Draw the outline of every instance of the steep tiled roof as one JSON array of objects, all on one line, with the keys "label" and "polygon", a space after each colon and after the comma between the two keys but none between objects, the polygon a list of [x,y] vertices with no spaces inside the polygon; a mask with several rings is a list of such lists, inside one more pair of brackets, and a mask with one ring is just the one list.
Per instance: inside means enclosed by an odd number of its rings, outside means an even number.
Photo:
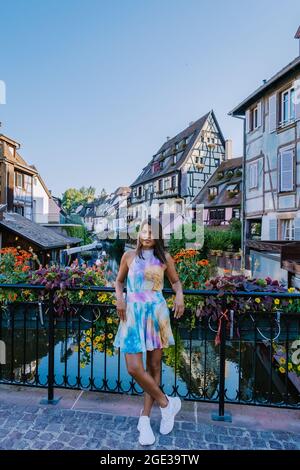
[{"label": "steep tiled roof", "polygon": [[78,243],[82,240],[79,238],[65,236],[56,232],[50,228],[47,228],[28,219],[17,213],[7,212],[3,214],[4,218],[0,222],[0,232],[2,227],[15,233],[44,249],[50,249],[66,247],[66,245],[73,245]]},{"label": "steep tiled roof", "polygon": [[[211,177],[206,183],[201,190],[195,197],[191,204],[193,206],[197,204],[204,204],[205,207],[234,206],[239,206],[241,203],[242,188],[240,186],[240,191],[233,197],[229,197],[228,190],[231,185],[241,185],[242,180],[242,176],[237,176],[235,175],[231,178],[226,178],[226,174],[221,180],[218,175],[222,172],[226,173],[229,169],[233,171],[238,169],[242,170],[242,157],[223,161]],[[211,201],[209,197],[209,188],[216,187],[218,188],[218,193]]]},{"label": "steep tiled roof", "polygon": [[[172,138],[166,141],[160,148],[136,180],[132,184],[131,186],[135,186],[142,183],[152,179],[156,179],[161,176],[177,170],[181,165],[184,161],[195,141],[199,133],[202,129],[211,111],[210,111]],[[166,166],[159,171],[152,173],[152,164],[156,161],[160,161],[164,159],[164,157],[158,157],[161,153],[169,150],[171,155],[176,143],[178,143],[182,140],[187,138],[192,136],[189,142],[186,146],[180,158],[175,165],[170,161]],[[180,149],[176,152],[179,153]]]}]

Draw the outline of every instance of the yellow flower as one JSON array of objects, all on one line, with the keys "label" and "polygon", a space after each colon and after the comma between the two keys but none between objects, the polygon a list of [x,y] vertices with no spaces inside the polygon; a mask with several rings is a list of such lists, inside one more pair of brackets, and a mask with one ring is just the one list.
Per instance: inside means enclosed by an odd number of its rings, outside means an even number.
[{"label": "yellow flower", "polygon": [[97,349],[99,351],[103,351],[103,345],[102,344],[98,344]]},{"label": "yellow flower", "polygon": [[78,352],[78,347],[76,344],[73,348],[73,350],[74,352]]},{"label": "yellow flower", "polygon": [[274,300],[275,305],[279,305],[280,303],[280,298],[279,300],[278,298]]},{"label": "yellow flower", "polygon": [[261,299],[259,298],[255,298],[255,302],[259,304],[261,301]]},{"label": "yellow flower", "polygon": [[297,366],[297,369],[300,373],[300,364]]},{"label": "yellow flower", "polygon": [[105,335],[103,334],[100,335],[100,340],[103,341],[105,340]]},{"label": "yellow flower", "polygon": [[80,290],[78,294],[80,299],[81,299],[84,294],[84,291]]},{"label": "yellow flower", "polygon": [[280,364],[285,364],[286,363],[286,359],[282,357],[281,356],[279,360]]},{"label": "yellow flower", "polygon": [[98,342],[100,341],[100,336],[96,336],[95,341]]},{"label": "yellow flower", "polygon": [[85,342],[83,341],[82,342],[81,340],[80,345],[82,349],[85,345]]},{"label": "yellow flower", "polygon": [[107,354],[108,356],[112,356],[113,352],[112,354],[112,350],[108,349],[107,350]]},{"label": "yellow flower", "polygon": [[294,300],[293,302],[293,299],[289,299],[289,304],[293,304]]},{"label": "yellow flower", "polygon": [[288,290],[289,293],[294,293],[295,292],[295,288],[294,287],[290,287]]},{"label": "yellow flower", "polygon": [[106,302],[108,300],[108,296],[107,294],[99,293],[97,297],[98,301],[101,302]]},{"label": "yellow flower", "polygon": [[88,335],[86,338],[86,342],[89,343],[91,342],[91,339]]},{"label": "yellow flower", "polygon": [[80,363],[80,367],[83,368],[85,368],[85,363]]},{"label": "yellow flower", "polygon": [[280,367],[279,370],[281,373],[285,373],[285,368],[284,367]]},{"label": "yellow flower", "polygon": [[86,352],[89,353],[91,352],[91,349],[88,345],[86,348]]},{"label": "yellow flower", "polygon": [[111,333],[109,333],[108,336],[109,339],[112,339],[113,338],[113,334]]},{"label": "yellow flower", "polygon": [[91,336],[91,329],[85,331],[87,332],[85,333],[87,336]]},{"label": "yellow flower", "polygon": [[110,324],[112,324],[113,321],[111,317],[108,317],[107,319],[107,323]]},{"label": "yellow flower", "polygon": [[111,303],[114,305],[116,305],[116,300],[114,298],[114,301],[113,299]]},{"label": "yellow flower", "polygon": [[291,370],[293,367],[293,365],[290,361],[288,364],[288,370]]}]

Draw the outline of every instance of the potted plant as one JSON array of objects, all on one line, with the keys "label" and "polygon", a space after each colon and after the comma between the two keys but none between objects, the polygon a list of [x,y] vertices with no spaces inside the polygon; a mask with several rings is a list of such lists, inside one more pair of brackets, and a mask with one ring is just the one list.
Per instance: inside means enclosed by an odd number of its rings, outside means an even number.
[{"label": "potted plant", "polygon": [[229,170],[226,174],[226,178],[230,179],[231,178],[235,175],[234,174],[232,170]]},{"label": "potted plant", "polygon": [[233,254],[233,258],[236,259],[241,259],[241,250],[238,251],[240,252],[236,252]]},{"label": "potted plant", "polygon": [[225,257],[230,258],[232,258],[234,253],[233,252],[233,246],[231,242],[229,245],[228,243],[227,249],[224,253]]},{"label": "potted plant", "polygon": [[217,251],[219,250],[212,249],[210,250],[209,251],[210,256],[217,256]]},{"label": "potted plant", "polygon": [[217,179],[219,180],[223,179],[224,175],[225,174],[221,171],[220,170],[217,174]]}]

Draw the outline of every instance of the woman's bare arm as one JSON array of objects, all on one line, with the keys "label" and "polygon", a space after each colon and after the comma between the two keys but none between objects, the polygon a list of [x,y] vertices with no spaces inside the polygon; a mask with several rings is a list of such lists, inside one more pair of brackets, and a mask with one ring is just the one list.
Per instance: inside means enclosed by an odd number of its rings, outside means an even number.
[{"label": "woman's bare arm", "polygon": [[125,321],[126,319],[126,304],[123,295],[124,286],[124,282],[128,272],[128,252],[125,252],[122,256],[118,273],[115,283],[115,288],[117,301],[116,305],[117,313],[121,320]]},{"label": "woman's bare arm", "polygon": [[166,254],[167,263],[166,274],[176,295],[175,297],[174,314],[174,318],[179,318],[183,315],[184,311],[184,299],[182,287],[178,274],[176,270],[174,261],[170,254]]}]

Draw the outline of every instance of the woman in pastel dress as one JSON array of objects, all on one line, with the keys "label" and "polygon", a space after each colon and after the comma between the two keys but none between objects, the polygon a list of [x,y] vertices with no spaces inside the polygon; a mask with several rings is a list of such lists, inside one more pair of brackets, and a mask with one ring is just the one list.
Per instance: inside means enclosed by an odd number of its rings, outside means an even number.
[{"label": "woman in pastel dress", "polygon": [[[150,445],[154,443],[155,437],[150,424],[150,415],[153,404],[156,401],[160,407],[161,415],[160,432],[165,435],[172,431],[174,424],[174,419],[181,407],[181,400],[177,397],[169,397],[160,390],[161,360],[163,349],[175,344],[170,322],[170,314],[162,292],[165,273],[169,279],[175,293],[174,318],[179,319],[184,311],[184,302],[182,288],[172,257],[165,251],[163,241],[161,224],[156,220],[149,217],[141,225],[136,249],[125,252],[121,260],[120,266],[116,281],[117,312],[120,319],[119,327],[114,342],[114,347],[125,353],[126,364],[128,372],[141,387],[144,391],[144,406],[141,412],[138,424],[138,429],[140,433],[139,442],[143,445]],[[123,294],[124,282],[127,276],[127,290],[126,301]],[[143,353],[146,353],[146,371],[143,364]]]}]

